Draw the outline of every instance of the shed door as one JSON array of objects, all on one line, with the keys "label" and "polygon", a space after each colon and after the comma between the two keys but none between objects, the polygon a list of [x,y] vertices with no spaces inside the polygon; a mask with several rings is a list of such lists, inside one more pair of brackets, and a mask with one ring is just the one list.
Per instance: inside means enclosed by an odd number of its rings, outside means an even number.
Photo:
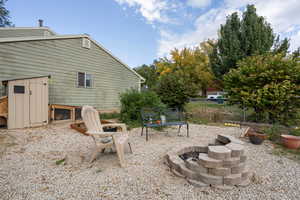
[{"label": "shed door", "polygon": [[8,127],[9,129],[20,128],[28,127],[30,126],[29,113],[29,81],[27,80],[19,80],[15,81],[9,82],[9,92],[8,113],[9,111],[8,118]]},{"label": "shed door", "polygon": [[8,85],[9,89],[8,116],[8,129],[22,128],[39,126],[44,125],[48,123],[48,78],[46,77],[44,78],[37,78],[21,80],[10,81]]},{"label": "shed door", "polygon": [[30,125],[31,127],[40,126],[48,123],[48,78],[38,78],[34,79],[30,79],[29,82],[29,88],[30,92],[29,99],[29,106],[30,110],[29,113]]}]

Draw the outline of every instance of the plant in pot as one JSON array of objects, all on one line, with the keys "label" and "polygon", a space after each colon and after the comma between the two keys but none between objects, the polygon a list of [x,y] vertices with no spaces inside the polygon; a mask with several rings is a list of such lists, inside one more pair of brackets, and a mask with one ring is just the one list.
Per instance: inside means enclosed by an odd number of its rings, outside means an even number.
[{"label": "plant in pot", "polygon": [[281,136],[283,145],[288,148],[291,149],[296,149],[300,148],[300,129],[299,127],[295,127],[290,130],[289,135],[284,134],[282,135]]},{"label": "plant in pot", "polygon": [[251,143],[257,145],[258,145],[262,144],[265,139],[267,139],[267,135],[264,133],[259,131],[252,128],[247,132],[247,134]]}]

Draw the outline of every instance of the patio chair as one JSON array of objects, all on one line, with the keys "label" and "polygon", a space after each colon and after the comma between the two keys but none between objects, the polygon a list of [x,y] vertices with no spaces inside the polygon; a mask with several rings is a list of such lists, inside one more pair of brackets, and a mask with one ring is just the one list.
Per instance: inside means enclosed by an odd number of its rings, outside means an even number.
[{"label": "patio chair", "polygon": [[[101,124],[99,113],[97,110],[90,106],[83,106],[81,114],[84,122],[87,129],[87,133],[93,138],[95,146],[90,162],[92,162],[96,159],[98,152],[104,152],[105,149],[115,147],[120,163],[121,167],[124,167],[126,164],[124,156],[124,149],[126,142],[128,145],[132,154],[131,146],[129,141],[129,136],[125,124],[117,123],[105,124]],[[103,128],[110,127],[121,128],[122,131],[112,132],[105,132]]]}]

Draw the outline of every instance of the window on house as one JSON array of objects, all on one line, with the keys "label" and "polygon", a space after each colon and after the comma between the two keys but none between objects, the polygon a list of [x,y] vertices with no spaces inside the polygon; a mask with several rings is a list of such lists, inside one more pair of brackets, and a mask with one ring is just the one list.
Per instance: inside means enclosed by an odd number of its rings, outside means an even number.
[{"label": "window on house", "polygon": [[85,87],[85,73],[79,72],[78,73],[78,87]]},{"label": "window on house", "polygon": [[84,72],[78,72],[77,78],[78,80],[78,87],[91,88],[92,86],[92,75],[90,74],[88,74]]},{"label": "window on house", "polygon": [[86,78],[85,83],[86,81],[86,87],[92,87],[92,76],[90,74],[86,74]]}]

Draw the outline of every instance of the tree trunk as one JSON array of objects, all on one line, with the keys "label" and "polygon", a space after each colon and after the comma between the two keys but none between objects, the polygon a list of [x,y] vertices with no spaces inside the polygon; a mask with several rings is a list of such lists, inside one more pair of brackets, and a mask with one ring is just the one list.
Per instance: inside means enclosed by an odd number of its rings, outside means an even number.
[{"label": "tree trunk", "polygon": [[208,97],[207,96],[207,92],[206,88],[202,88],[202,96]]}]

